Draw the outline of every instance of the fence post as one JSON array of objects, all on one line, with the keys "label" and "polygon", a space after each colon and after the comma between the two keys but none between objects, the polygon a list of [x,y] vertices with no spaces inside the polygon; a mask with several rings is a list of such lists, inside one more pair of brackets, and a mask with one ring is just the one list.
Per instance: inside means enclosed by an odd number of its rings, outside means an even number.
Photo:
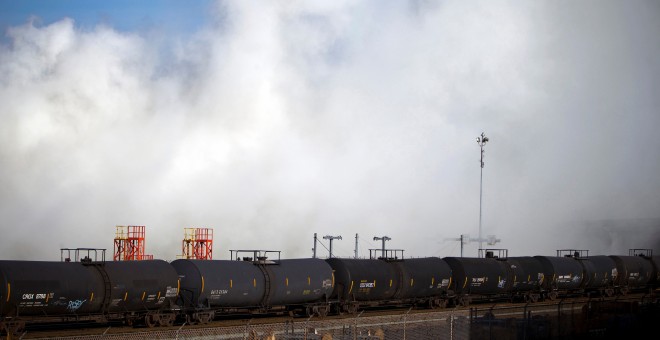
[{"label": "fence post", "polygon": [[406,313],[404,315],[403,320],[404,318],[403,329],[403,340],[406,340],[407,317],[408,313],[412,310],[412,307],[410,307]]},{"label": "fence post", "polygon": [[353,339],[356,340],[357,340],[358,324],[358,319],[364,311],[363,309],[355,318],[354,334]]}]

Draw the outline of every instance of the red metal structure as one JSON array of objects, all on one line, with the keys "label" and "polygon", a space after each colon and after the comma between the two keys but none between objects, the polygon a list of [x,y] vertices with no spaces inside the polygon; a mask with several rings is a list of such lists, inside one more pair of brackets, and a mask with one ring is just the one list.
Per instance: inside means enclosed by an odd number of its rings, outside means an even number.
[{"label": "red metal structure", "polygon": [[116,226],[116,236],[114,240],[114,255],[113,257],[114,261],[125,261],[148,260],[152,260],[154,255],[145,255],[145,226]]},{"label": "red metal structure", "polygon": [[212,260],[213,240],[213,229],[207,228],[184,228],[184,238],[182,244],[182,253],[181,258],[187,259]]}]

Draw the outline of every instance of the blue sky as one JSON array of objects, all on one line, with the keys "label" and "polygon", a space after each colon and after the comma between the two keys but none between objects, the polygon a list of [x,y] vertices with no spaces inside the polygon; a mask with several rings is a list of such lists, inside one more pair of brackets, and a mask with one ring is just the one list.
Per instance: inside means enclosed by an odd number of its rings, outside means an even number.
[{"label": "blue sky", "polygon": [[209,7],[213,2],[209,0],[195,0],[187,1],[165,0],[144,0],[140,1],[124,0],[102,1],[70,0],[0,0],[0,30],[5,31],[8,26],[15,26],[25,24],[32,16],[36,18],[35,25],[48,25],[65,17],[74,19],[76,26],[85,29],[90,29],[99,24],[106,24],[120,31],[131,31],[149,29],[163,29],[172,34],[184,34],[194,32],[203,26],[208,19]]}]

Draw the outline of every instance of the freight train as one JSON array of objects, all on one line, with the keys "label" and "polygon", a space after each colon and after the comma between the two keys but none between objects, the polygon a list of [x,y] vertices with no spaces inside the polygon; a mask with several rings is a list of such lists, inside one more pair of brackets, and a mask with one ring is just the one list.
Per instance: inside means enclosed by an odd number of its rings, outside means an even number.
[{"label": "freight train", "polygon": [[354,313],[367,308],[395,306],[404,307],[443,308],[449,306],[464,306],[482,301],[504,300],[532,302],[557,299],[575,295],[605,296],[622,295],[636,291],[655,293],[660,283],[660,256],[653,256],[650,249],[632,249],[627,256],[615,255],[588,256],[588,251],[564,250],[557,251],[557,256],[535,256],[509,257],[506,250],[482,250],[478,258],[458,257],[403,258],[403,251],[384,250],[370,254],[370,259],[338,258],[281,259],[278,251],[252,250],[232,251],[231,260],[208,260],[178,259],[171,262],[158,260],[106,262],[99,250],[78,248],[72,257],[67,256],[60,262],[30,261],[0,261],[0,331],[4,334],[19,334],[26,326],[45,324],[68,324],[120,322],[127,325],[170,326],[176,323],[204,324],[227,315],[267,313],[314,316],[322,317],[331,314]]}]

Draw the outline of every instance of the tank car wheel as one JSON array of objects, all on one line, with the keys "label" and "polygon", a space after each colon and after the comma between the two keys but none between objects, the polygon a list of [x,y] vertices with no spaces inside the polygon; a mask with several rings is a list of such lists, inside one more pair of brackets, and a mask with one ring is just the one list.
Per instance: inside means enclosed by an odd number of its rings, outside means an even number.
[{"label": "tank car wheel", "polygon": [[552,301],[556,300],[558,297],[558,293],[554,291],[548,294],[548,299]]},{"label": "tank car wheel", "polygon": [[188,314],[186,316],[186,323],[190,325],[195,325],[197,324],[197,320],[192,315]]},{"label": "tank car wheel", "polygon": [[321,318],[323,318],[327,316],[329,312],[327,306],[321,306],[317,308],[319,309],[318,310],[317,315]]},{"label": "tank car wheel", "polygon": [[165,327],[170,327],[174,325],[174,320],[175,318],[173,314],[163,314],[162,316],[161,314],[159,321],[159,325]]},{"label": "tank car wheel", "polygon": [[157,316],[149,314],[151,315],[145,315],[144,320],[145,325],[149,328],[153,328],[156,324],[157,322],[156,317]]},{"label": "tank car wheel", "polygon": [[212,319],[212,315],[207,313],[203,313],[205,314],[200,315],[200,324],[206,324],[210,323],[211,319]]},{"label": "tank car wheel", "polygon": [[449,301],[446,299],[441,299],[439,302],[439,307],[443,309],[447,308]]},{"label": "tank car wheel", "polygon": [[344,310],[342,305],[341,304],[337,304],[333,306],[333,311],[335,315],[342,315],[344,314]]},{"label": "tank car wheel", "polygon": [[348,313],[351,314],[357,314],[358,309],[358,305],[356,304],[350,304],[346,307],[348,307]]},{"label": "tank car wheel", "polygon": [[470,305],[470,300],[469,296],[463,296],[458,298],[458,304],[463,307],[466,307]]},{"label": "tank car wheel", "polygon": [[606,289],[605,288],[604,295],[608,297],[612,297],[614,294],[614,290],[610,288]]}]

